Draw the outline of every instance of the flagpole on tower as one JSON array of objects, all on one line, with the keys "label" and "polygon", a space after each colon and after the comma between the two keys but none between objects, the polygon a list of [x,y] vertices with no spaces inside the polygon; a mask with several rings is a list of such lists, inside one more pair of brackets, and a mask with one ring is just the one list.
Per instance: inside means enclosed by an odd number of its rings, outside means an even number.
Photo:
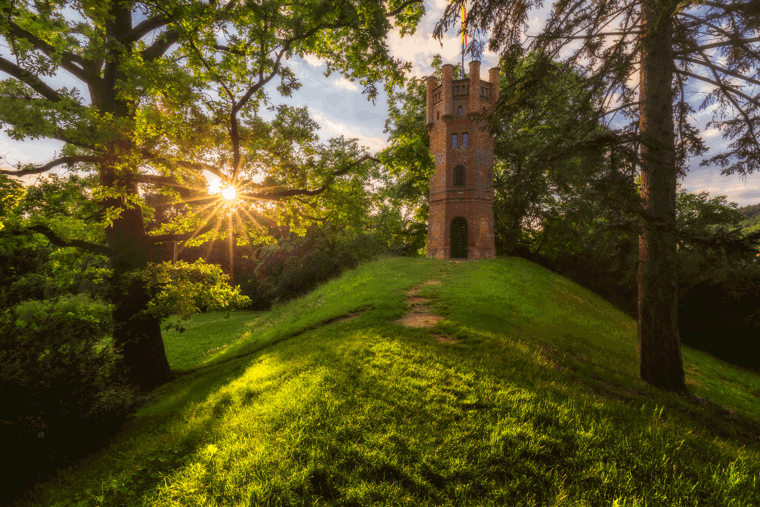
[{"label": "flagpole on tower", "polygon": [[462,18],[461,16],[462,24],[462,54],[461,58],[462,62],[461,75],[462,79],[465,79],[465,67],[464,63],[465,57],[465,51],[467,44],[466,24],[465,26],[466,19],[466,8],[464,2],[462,5]]}]

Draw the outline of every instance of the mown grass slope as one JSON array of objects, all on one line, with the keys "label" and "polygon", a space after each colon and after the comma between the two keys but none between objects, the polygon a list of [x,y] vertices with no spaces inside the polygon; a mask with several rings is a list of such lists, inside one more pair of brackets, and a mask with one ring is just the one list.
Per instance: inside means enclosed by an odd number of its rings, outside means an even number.
[{"label": "mown grass slope", "polygon": [[[647,387],[637,379],[636,322],[589,291],[526,260],[507,258],[458,264],[428,259],[385,259],[366,264],[302,298],[264,313],[206,314],[193,320],[185,333],[165,336],[171,364],[181,375],[157,391],[118,437],[101,450],[30,493],[23,505],[87,506],[320,505],[590,505],[640,506],[649,505],[760,506],[760,376],[731,367],[695,350],[684,349],[688,387],[705,400],[702,405]],[[394,322],[408,310],[406,291],[416,286],[444,319],[431,329],[410,329]],[[456,342],[440,342],[435,336],[451,336]],[[441,280],[439,285],[422,285],[426,280]]]}]

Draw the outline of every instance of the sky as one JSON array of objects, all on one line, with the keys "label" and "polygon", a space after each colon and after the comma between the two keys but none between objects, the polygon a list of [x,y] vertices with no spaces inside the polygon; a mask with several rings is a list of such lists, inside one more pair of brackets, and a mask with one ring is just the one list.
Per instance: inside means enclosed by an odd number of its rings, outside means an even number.
[{"label": "sky", "polygon": [[[382,88],[374,105],[362,92],[358,85],[337,74],[324,78],[325,64],[315,58],[296,59],[289,62],[303,86],[292,97],[282,101],[295,106],[307,106],[311,116],[321,125],[320,136],[323,140],[340,135],[357,139],[373,153],[387,147],[387,134],[383,133],[387,112],[387,97]],[[456,63],[460,57],[460,38],[453,28],[441,42],[433,39],[432,32],[446,5],[446,0],[425,0],[426,14],[415,34],[402,39],[396,34],[390,36],[388,41],[393,56],[412,63],[411,75],[421,77],[432,72],[430,64],[435,54],[441,54],[445,63]],[[708,192],[711,197],[723,195],[740,206],[760,203],[760,173],[745,177],[720,175],[720,168],[699,166],[699,158],[691,161],[688,175],[679,182],[689,192]],[[28,162],[44,163],[53,159],[62,143],[42,140],[15,142],[0,132],[0,153],[9,163]],[[721,152],[720,147],[727,144],[716,130],[709,130],[703,133],[711,154]],[[551,2],[546,2],[546,6],[532,15],[528,23],[528,33],[538,33]],[[498,64],[498,55],[486,51],[482,56],[481,77],[488,80],[488,69]],[[701,126],[709,119],[711,109],[696,114],[695,118]],[[709,91],[710,85],[697,84],[692,90],[697,93]]]}]

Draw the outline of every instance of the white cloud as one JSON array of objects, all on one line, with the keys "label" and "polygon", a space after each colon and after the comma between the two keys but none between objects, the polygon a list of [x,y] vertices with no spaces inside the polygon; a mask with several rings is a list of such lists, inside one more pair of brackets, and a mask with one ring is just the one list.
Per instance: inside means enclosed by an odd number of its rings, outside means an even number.
[{"label": "white cloud", "polygon": [[217,177],[213,177],[209,179],[207,175],[208,189],[208,193],[212,195],[221,192],[221,183],[222,183],[221,179]]},{"label": "white cloud", "polygon": [[24,141],[15,141],[3,133],[0,133],[0,156],[4,157],[4,163],[1,165],[8,165],[13,166],[18,163],[41,163],[52,160],[55,156],[63,148],[63,143],[58,141],[41,139]]},{"label": "white cloud", "polygon": [[310,65],[314,67],[319,67],[324,64],[324,61],[318,57],[313,55],[308,55],[304,56],[303,60],[304,60]]},{"label": "white cloud", "polygon": [[328,124],[332,131],[338,132],[341,134],[345,133],[344,132],[344,125],[334,123],[328,120],[326,120],[327,125]]},{"label": "white cloud", "polygon": [[703,169],[690,172],[681,184],[691,193],[709,192],[710,197],[726,196],[728,201],[737,203],[740,207],[760,203],[760,174],[749,175],[744,179],[738,175],[724,176],[716,169]]},{"label": "white cloud", "polygon": [[716,128],[712,128],[703,132],[703,137],[707,138],[711,138],[716,136],[720,134],[720,131]]},{"label": "white cloud", "polygon": [[350,139],[357,139],[360,146],[367,147],[373,154],[389,146],[388,145],[385,134],[380,134],[379,129],[368,128],[364,125],[356,123],[340,121],[313,107],[309,107],[309,114],[313,118],[320,124],[320,139],[325,140],[331,137],[344,136]]},{"label": "white cloud", "polygon": [[356,91],[359,89],[357,85],[344,77],[338,79],[334,84],[336,87],[345,88],[349,90]]}]

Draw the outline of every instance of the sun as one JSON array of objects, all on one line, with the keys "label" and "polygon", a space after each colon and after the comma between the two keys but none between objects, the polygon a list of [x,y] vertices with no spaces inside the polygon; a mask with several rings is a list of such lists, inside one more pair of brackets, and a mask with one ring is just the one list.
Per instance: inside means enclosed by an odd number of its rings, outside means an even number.
[{"label": "sun", "polygon": [[236,197],[236,190],[234,186],[231,186],[226,188],[221,191],[222,197],[224,197],[226,200],[231,201],[235,199]]}]

